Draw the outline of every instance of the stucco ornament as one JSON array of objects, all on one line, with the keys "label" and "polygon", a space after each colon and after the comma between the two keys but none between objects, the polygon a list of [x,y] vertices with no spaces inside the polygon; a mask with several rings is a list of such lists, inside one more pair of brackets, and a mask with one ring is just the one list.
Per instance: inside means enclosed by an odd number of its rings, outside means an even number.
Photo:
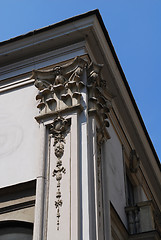
[{"label": "stucco ornament", "polygon": [[140,160],[138,156],[137,155],[136,150],[132,149],[130,153],[130,170],[132,173],[136,173],[137,172],[140,165]]},{"label": "stucco ornament", "polygon": [[39,91],[35,99],[38,101],[37,107],[40,111],[41,115],[42,114],[48,113],[52,111],[57,111],[61,109],[71,107],[77,105],[75,104],[80,104],[81,95],[81,89],[86,86],[82,80],[83,73],[87,66],[87,62],[80,57],[76,57],[73,61],[68,64],[61,66],[57,66],[51,69],[47,70],[33,70],[31,78],[35,79],[35,86]]},{"label": "stucco ornament", "polygon": [[59,230],[60,224],[60,207],[62,207],[63,203],[63,202],[61,198],[61,181],[64,173],[65,174],[66,173],[66,169],[63,166],[63,164],[61,158],[62,158],[64,154],[64,150],[65,138],[69,130],[70,126],[70,119],[64,119],[63,117],[59,116],[58,117],[54,119],[53,123],[50,125],[50,129],[49,129],[51,134],[54,139],[54,144],[53,144],[55,152],[55,156],[57,157],[56,167],[53,171],[53,177],[55,177],[57,182],[57,189],[55,205],[57,212],[57,230]]},{"label": "stucco ornament", "polygon": [[87,106],[88,112],[92,112],[96,114],[99,119],[101,127],[103,125],[105,132],[107,127],[109,127],[108,115],[112,107],[112,94],[109,93],[107,85],[108,81],[102,78],[102,74],[103,64],[99,64],[92,62],[89,63],[89,59],[77,56],[73,61],[71,61],[67,64],[59,66],[46,70],[33,70],[31,78],[35,79],[35,87],[39,90],[36,99],[38,104],[37,105],[40,114],[36,118],[38,121],[43,118],[48,114],[52,114],[56,112],[65,111],[70,110],[75,107],[79,107],[82,111],[84,104],[83,94],[85,87],[87,90],[87,100],[88,98]]},{"label": "stucco ornament", "polygon": [[98,64],[91,62],[87,69],[87,73],[88,81],[87,79],[88,97],[88,108],[89,112],[96,111],[99,116],[99,118],[101,122],[101,127],[102,125],[104,129],[107,127],[109,127],[108,114],[110,111],[112,107],[112,104],[110,100],[105,97],[104,90],[106,89],[107,85],[107,84],[106,80],[102,79],[101,73],[103,66],[102,64]]}]

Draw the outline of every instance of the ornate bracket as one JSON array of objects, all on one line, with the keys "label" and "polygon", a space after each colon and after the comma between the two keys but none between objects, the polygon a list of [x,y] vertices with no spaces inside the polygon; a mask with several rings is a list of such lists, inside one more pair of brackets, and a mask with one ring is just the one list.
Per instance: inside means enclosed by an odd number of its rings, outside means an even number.
[{"label": "ornate bracket", "polygon": [[131,150],[130,155],[130,170],[132,173],[136,173],[138,169],[140,164],[140,160],[138,156],[137,155],[135,150]]},{"label": "ornate bracket", "polygon": [[61,158],[62,158],[64,154],[64,150],[65,138],[69,130],[71,124],[70,119],[64,119],[63,117],[59,116],[58,117],[54,119],[53,123],[50,126],[50,130],[49,128],[50,133],[54,139],[54,144],[53,144],[55,152],[55,155],[57,158],[56,168],[53,171],[53,177],[56,177],[57,185],[57,190],[56,197],[55,206],[57,210],[57,230],[59,230],[60,223],[59,218],[60,220],[60,207],[62,207],[63,202],[61,196],[61,182],[63,174],[67,173],[66,172],[66,170],[63,166]]}]

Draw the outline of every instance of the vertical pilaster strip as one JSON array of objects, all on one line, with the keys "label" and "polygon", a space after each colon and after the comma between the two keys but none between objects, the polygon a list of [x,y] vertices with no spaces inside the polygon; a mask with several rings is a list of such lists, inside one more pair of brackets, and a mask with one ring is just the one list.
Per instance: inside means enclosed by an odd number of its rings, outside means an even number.
[{"label": "vertical pilaster strip", "polygon": [[[88,133],[88,127],[87,123],[88,119],[87,106],[87,98],[88,100],[87,93],[87,88],[84,88],[84,90],[82,93],[82,97],[84,104],[84,110],[80,115],[80,152],[81,172],[81,184],[82,190],[81,188],[82,198],[82,239],[85,240],[90,240],[90,233],[89,224],[90,216],[89,218],[90,213],[89,210],[89,174],[88,167],[89,169],[88,156],[88,143],[87,139]],[[87,82],[87,78],[86,71],[84,71],[84,76],[83,74],[84,80],[84,82]]]},{"label": "vertical pilaster strip", "polygon": [[80,169],[79,160],[80,162],[79,149],[80,142],[79,139],[79,127],[78,122],[79,114],[77,113],[73,113],[71,119],[72,122],[71,127],[71,135],[70,142],[71,140],[70,147],[71,147],[70,152],[70,173],[71,171],[70,180],[70,229],[70,240],[80,240],[80,214],[80,196],[81,198],[80,191]]},{"label": "vertical pilaster strip", "polygon": [[104,132],[102,128],[101,127],[97,128],[99,127],[96,128],[97,134],[96,133],[97,139],[97,200],[98,208],[97,206],[98,214],[98,239],[100,240],[104,240],[105,238],[104,214],[105,208],[104,210],[103,193],[103,183],[102,166],[102,146],[105,140]]},{"label": "vertical pilaster strip", "polygon": [[[42,120],[47,124],[51,137],[51,142],[54,147],[50,148],[49,174],[48,205],[47,239],[50,240],[54,237],[61,240],[65,238],[71,240],[99,240],[104,239],[103,219],[103,210],[102,181],[102,141],[106,140],[109,136],[107,130],[109,125],[108,118],[108,113],[110,110],[111,104],[110,100],[105,97],[104,90],[106,87],[106,81],[102,80],[100,73],[103,65],[93,63],[89,64],[81,58],[77,56],[72,63],[54,68],[49,70],[37,70],[33,71],[33,77],[35,80],[35,85],[39,91],[36,97],[40,114],[36,118],[38,122]],[[70,134],[64,135],[65,131],[60,131],[63,124],[59,124],[61,119],[65,121],[70,118],[71,119]],[[45,174],[39,174],[42,181],[44,176],[44,182],[38,181],[37,190],[39,195],[45,198],[45,191],[43,192],[45,181]],[[40,197],[37,205],[42,204],[38,214],[39,219],[43,219],[43,202]],[[39,227],[35,228],[41,233],[33,240],[40,240],[39,235],[43,235],[43,223],[39,222]],[[84,111],[80,113],[76,110],[78,106]],[[98,135],[96,128],[101,130]],[[45,169],[41,161],[43,170],[45,173]],[[52,117],[56,120],[52,123]],[[93,114],[92,118],[89,113]]]},{"label": "vertical pilaster strip", "polygon": [[89,208],[89,183],[88,164],[88,153],[87,132],[87,120],[85,114],[82,119],[81,128],[81,135],[82,133],[81,140],[81,161],[82,167],[81,165],[82,173],[81,179],[82,181],[82,226],[83,236],[83,240],[90,240],[90,234],[89,236],[90,231],[89,226],[89,218],[90,220],[89,213],[90,215]]},{"label": "vertical pilaster strip", "polygon": [[[107,128],[109,127],[108,114],[112,106],[110,100],[106,98],[105,92],[107,81],[103,80],[101,76],[101,72],[103,65],[92,63],[88,67],[87,71],[88,77],[87,83],[88,93],[88,108],[89,116],[91,116],[95,125],[94,138],[91,133],[91,137],[95,139],[93,142],[93,148],[95,151],[95,155],[91,156],[94,162],[94,178],[95,200],[95,225],[96,229],[94,230],[92,234],[96,233],[96,239],[99,240],[110,239],[110,232],[107,237],[106,227],[105,225],[107,214],[109,220],[110,216],[110,208],[107,209],[108,213],[105,214],[106,209],[105,208],[105,203],[106,199],[104,197],[104,187],[103,183],[104,179],[103,168],[103,143],[110,137],[108,133]],[[111,231],[110,226],[109,227],[108,231]],[[91,128],[91,126],[88,127]]]},{"label": "vertical pilaster strip", "polygon": [[[110,182],[109,176],[107,176],[107,182],[105,182],[105,165],[104,161],[106,160],[105,157],[105,145],[103,145],[102,148],[102,178],[103,178],[102,182],[103,190],[102,189],[103,193],[103,206],[105,210],[104,213],[104,226],[105,226],[104,228],[105,240],[110,240],[112,239],[111,234],[111,219],[110,208],[109,187],[108,188],[109,184],[109,180]],[[106,187],[105,186],[106,184]],[[106,189],[106,192],[105,190]]]},{"label": "vertical pilaster strip", "polygon": [[40,151],[38,167],[38,172],[36,188],[36,195],[35,214],[34,227],[33,240],[44,240],[43,236],[44,226],[44,204],[45,198],[44,193],[46,178],[45,174],[46,156],[46,128],[42,122],[40,125],[40,135],[41,139],[40,146]]},{"label": "vertical pilaster strip", "polygon": [[88,141],[89,157],[88,161],[89,167],[89,200],[90,220],[90,238],[94,240],[98,240],[98,223],[97,218],[98,220],[97,201],[97,165],[96,167],[97,161],[97,155],[96,136],[96,121],[93,115],[89,115],[88,118]]}]

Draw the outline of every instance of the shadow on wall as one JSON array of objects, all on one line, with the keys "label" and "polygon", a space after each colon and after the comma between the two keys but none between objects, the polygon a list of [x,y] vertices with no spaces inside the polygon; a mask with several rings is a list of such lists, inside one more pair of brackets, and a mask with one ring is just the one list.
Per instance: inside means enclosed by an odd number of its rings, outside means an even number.
[{"label": "shadow on wall", "polygon": [[32,240],[33,232],[33,224],[27,222],[15,221],[2,221],[4,222],[0,222],[0,240]]}]

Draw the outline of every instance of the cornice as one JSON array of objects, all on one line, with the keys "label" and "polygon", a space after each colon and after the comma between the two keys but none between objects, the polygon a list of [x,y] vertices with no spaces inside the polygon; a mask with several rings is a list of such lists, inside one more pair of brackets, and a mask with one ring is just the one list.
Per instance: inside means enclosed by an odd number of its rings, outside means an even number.
[{"label": "cornice", "polygon": [[2,42],[0,42],[0,47],[10,43],[16,42],[22,39],[24,39],[28,37],[33,36],[33,32],[35,34],[39,34],[43,32],[45,32],[49,30],[57,28],[66,24],[70,24],[72,22],[86,18],[96,14],[98,17],[100,14],[98,9],[96,9],[91,11],[72,17],[56,23],[33,31],[31,31],[27,33],[10,39]]},{"label": "cornice", "polygon": [[0,81],[14,77],[17,75],[19,75],[30,72],[36,67],[38,69],[46,67],[64,61],[71,59],[79,55],[83,55],[86,54],[85,41],[81,41],[81,42],[57,49],[51,51],[46,53],[37,55],[33,57],[26,59],[25,58],[20,61],[15,61],[14,63],[1,67],[0,68]]},{"label": "cornice", "polygon": [[22,60],[23,58],[27,58],[32,57],[38,54],[47,52],[52,51],[53,47],[56,49],[73,44],[73,43],[77,43],[85,39],[89,31],[92,27],[94,23],[95,15],[91,14],[91,15],[84,18],[77,19],[77,20],[74,24],[70,24],[71,21],[64,21],[63,24],[56,24],[51,27],[47,27],[42,30],[36,30],[31,33],[24,35],[24,36],[14,40],[5,42],[0,44],[0,62],[1,66],[9,65],[7,64],[15,62],[15,55],[17,60]]}]

